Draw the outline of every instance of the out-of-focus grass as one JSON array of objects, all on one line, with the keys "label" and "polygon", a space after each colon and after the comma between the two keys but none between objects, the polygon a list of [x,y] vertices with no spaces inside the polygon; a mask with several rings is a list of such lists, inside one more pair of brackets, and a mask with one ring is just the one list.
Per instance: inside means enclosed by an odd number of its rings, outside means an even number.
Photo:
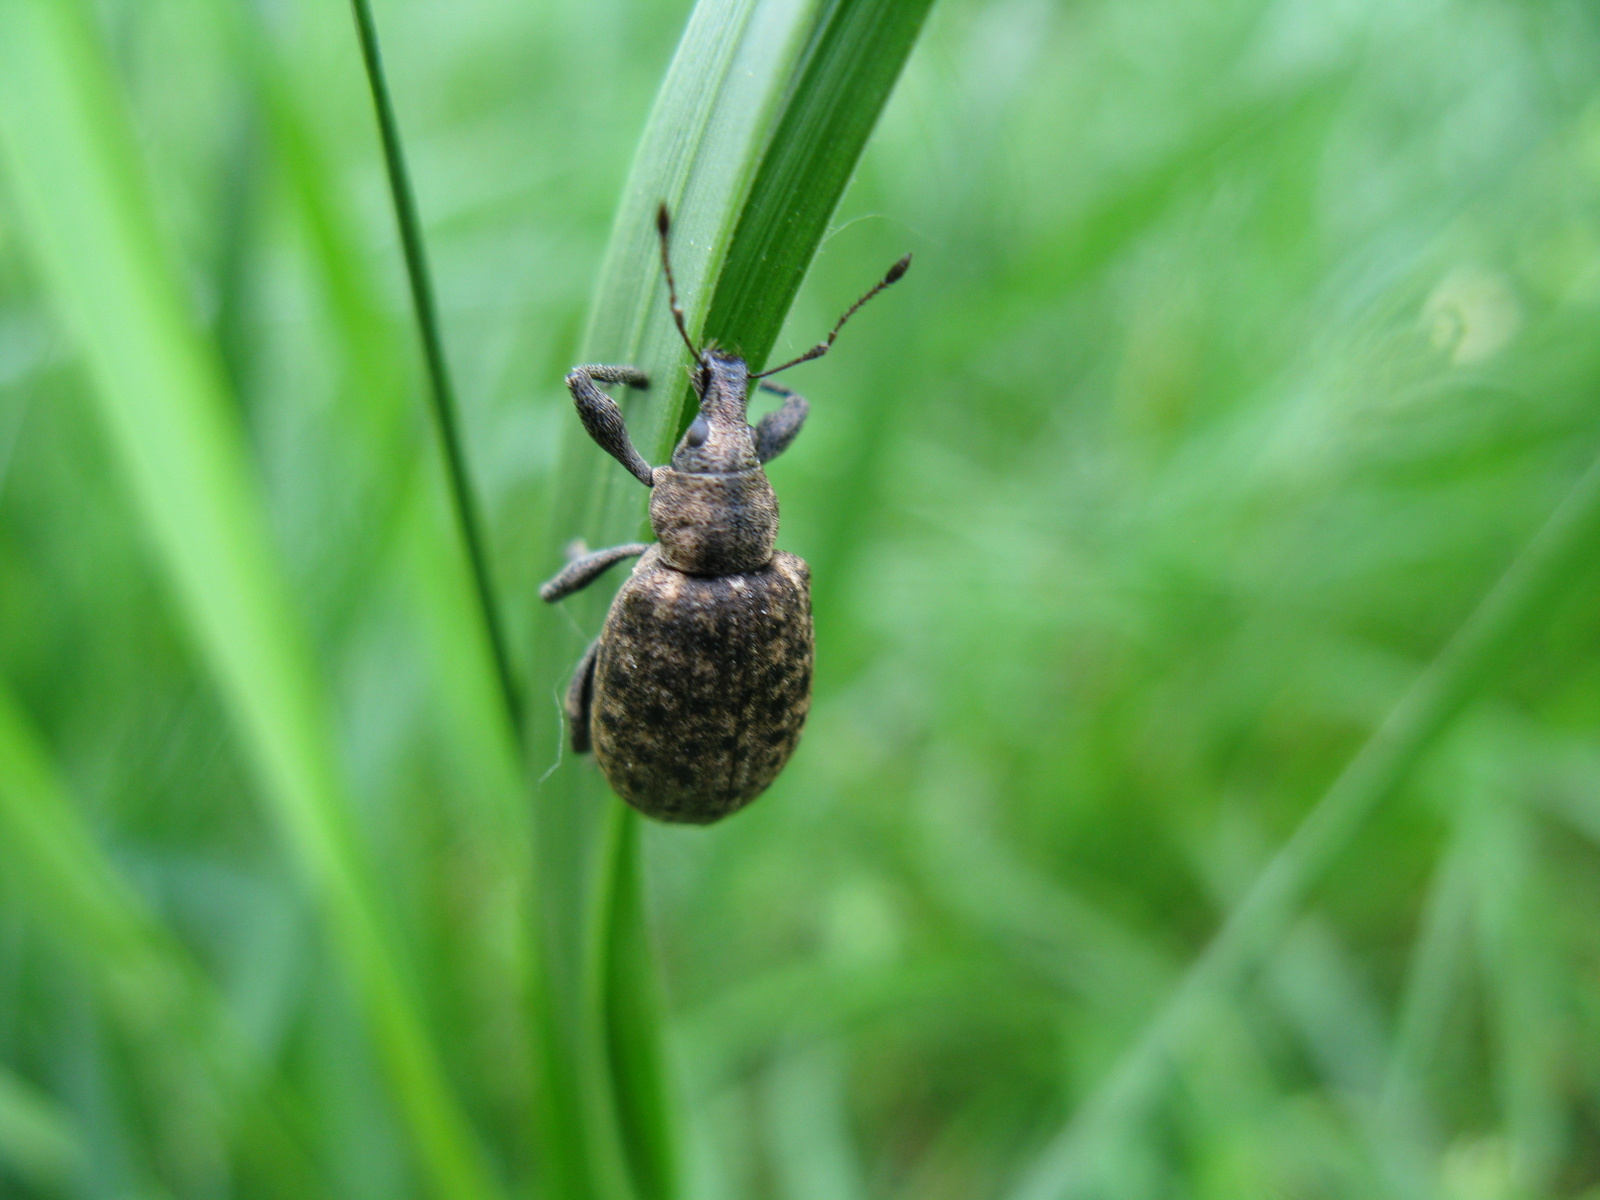
[{"label": "out-of-focus grass", "polygon": [[10,1172],[44,1190],[59,1186],[81,1162],[83,1149],[69,1123],[50,1100],[22,1081],[10,1075],[0,1075],[0,1155]]},{"label": "out-of-focus grass", "polygon": [[[713,830],[646,830],[646,896],[666,970],[668,1022],[690,1133],[689,1197],[1005,1196],[1121,1060],[1251,882],[1600,450],[1600,28],[1576,4],[943,1],[877,133],[775,352],[804,348],[888,261],[915,250],[915,272],[850,326],[832,356],[791,376],[814,406],[804,437],[773,468],[788,547],[816,574],[818,701],[800,753],[766,799]],[[448,1074],[498,1162],[531,1161],[515,785],[430,454],[368,103],[344,6],[116,3],[98,5],[163,222],[223,351],[292,596],[335,696],[333,741]],[[1291,934],[1179,1049],[1149,1105],[1104,1134],[1076,1196],[1570,1197],[1598,1186],[1600,882],[1594,572],[1588,568],[1524,633],[1511,663],[1328,869]],[[217,983],[232,1024],[293,1093],[340,1196],[417,1194],[405,1128],[308,901],[257,808],[225,706],[168,602],[73,355],[19,246],[11,181],[0,204],[0,665],[104,855]],[[573,423],[563,390],[632,151],[687,8],[620,1],[393,3],[377,7],[510,620],[524,656],[551,517],[555,449]],[[163,1076],[82,959],[37,912],[40,883],[0,846],[0,1060],[76,1148],[0,1158],[0,1192],[113,1196],[184,1178],[153,1103],[185,1070]],[[532,720],[557,721],[553,696],[529,695]],[[241,1165],[240,1195],[269,1186]]]}]

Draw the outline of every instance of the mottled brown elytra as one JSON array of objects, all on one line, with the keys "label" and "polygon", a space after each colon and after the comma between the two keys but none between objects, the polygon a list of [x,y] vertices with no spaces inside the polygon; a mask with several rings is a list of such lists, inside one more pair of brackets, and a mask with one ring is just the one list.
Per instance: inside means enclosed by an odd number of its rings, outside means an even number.
[{"label": "mottled brown elytra", "polygon": [[826,354],[843,324],[870,298],[902,277],[911,262],[908,254],[842,316],[824,341],[789,362],[754,375],[736,355],[694,346],[677,299],[668,252],[669,215],[663,203],[657,220],[672,317],[695,362],[692,382],[700,406],[667,467],[651,468],[631,445],[620,408],[596,384],[648,387],[648,377],[636,368],[589,365],[573,368],[566,381],[583,424],[595,441],[653,491],[648,512],[658,543],[622,545],[577,556],[539,591],[551,603],[581,589],[623,558],[640,558],[614,599],[600,634],[583,656],[564,701],[574,751],[591,750],[612,788],[638,810],[667,822],[710,823],[738,810],[770,786],[795,748],[810,706],[813,648],[808,566],[797,556],[775,549],[779,509],[762,466],[791,444],[809,412],[804,397],[774,384],[758,385],[783,397],[783,405],[751,427],[746,421],[750,382]]}]

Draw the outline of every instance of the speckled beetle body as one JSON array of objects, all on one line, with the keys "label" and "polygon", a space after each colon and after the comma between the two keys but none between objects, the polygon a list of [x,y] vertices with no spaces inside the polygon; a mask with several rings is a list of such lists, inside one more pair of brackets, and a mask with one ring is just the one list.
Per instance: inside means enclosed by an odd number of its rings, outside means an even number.
[{"label": "speckled beetle body", "polygon": [[[617,561],[641,556],[571,681],[565,705],[574,750],[590,750],[616,793],[645,814],[670,822],[709,823],[738,810],[768,787],[793,753],[809,710],[814,656],[808,568],[799,557],[777,550],[778,504],[761,466],[790,445],[808,414],[805,399],[786,389],[759,384],[784,397],[784,404],[753,427],[746,423],[751,374],[739,356],[693,346],[676,298],[667,251],[668,217],[663,205],[657,217],[673,317],[696,362],[693,383],[701,410],[678,444],[669,467],[652,468],[635,452],[618,406],[596,384],[649,385],[643,373],[627,367],[578,366],[566,379],[581,420],[595,441],[652,490],[650,518],[658,543],[625,545],[579,556],[540,589],[542,598],[551,603],[589,584]],[[846,320],[869,298],[901,277],[909,264],[908,255],[843,316],[823,343],[766,375],[824,354]]]},{"label": "speckled beetle body", "polygon": [[616,594],[597,644],[588,721],[596,760],[615,790],[642,811],[664,820],[705,824],[737,810],[768,787],[793,753],[809,710],[814,651],[807,565],[798,557],[780,551],[760,570],[712,576],[694,576],[662,564],[658,548],[652,547]]}]

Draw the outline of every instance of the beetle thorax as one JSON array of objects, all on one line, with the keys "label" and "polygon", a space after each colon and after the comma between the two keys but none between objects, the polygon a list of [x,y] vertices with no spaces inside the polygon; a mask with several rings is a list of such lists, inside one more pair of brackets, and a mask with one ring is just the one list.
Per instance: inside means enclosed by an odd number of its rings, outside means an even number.
[{"label": "beetle thorax", "polygon": [[650,500],[650,522],[661,542],[661,562],[690,574],[738,574],[761,570],[773,560],[773,548],[778,542],[778,501],[755,452],[755,441],[745,415],[751,377],[743,360],[707,349],[694,373],[694,393],[699,399],[699,413],[678,444],[670,467],[658,467]]},{"label": "beetle thorax", "polygon": [[693,575],[718,575],[753,572],[765,568],[773,557],[778,527],[778,503],[764,472],[759,468],[731,473],[684,473],[672,468],[657,468],[650,506],[650,518],[661,548],[662,563]]},{"label": "beetle thorax", "polygon": [[777,502],[760,464],[747,418],[748,370],[743,360],[710,351],[704,353],[693,380],[700,407],[699,414],[679,443],[670,466],[655,470],[649,517],[661,546],[661,562],[693,575],[718,575],[759,571],[772,560],[778,526]]}]

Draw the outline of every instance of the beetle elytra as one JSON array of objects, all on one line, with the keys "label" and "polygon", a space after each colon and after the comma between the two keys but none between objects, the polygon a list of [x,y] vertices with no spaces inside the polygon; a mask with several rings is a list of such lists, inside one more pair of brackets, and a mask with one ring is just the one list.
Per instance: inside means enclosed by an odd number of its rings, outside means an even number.
[{"label": "beetle elytra", "polygon": [[645,814],[668,822],[709,823],[740,809],[769,786],[793,752],[809,709],[814,655],[808,567],[799,557],[776,549],[779,508],[762,466],[790,446],[806,418],[808,402],[791,390],[761,381],[758,385],[783,397],[783,405],[750,427],[746,410],[751,383],[826,353],[843,325],[863,304],[906,273],[909,254],[842,315],[825,340],[783,365],[753,375],[741,357],[693,342],[677,299],[668,250],[670,222],[664,203],[656,218],[672,316],[694,362],[692,380],[700,411],[678,443],[669,466],[653,468],[634,450],[620,409],[598,384],[649,387],[647,375],[633,367],[578,366],[566,377],[579,417],[592,438],[652,491],[648,514],[658,542],[617,546],[578,556],[539,590],[542,600],[553,603],[588,585],[612,565],[633,556],[640,559],[612,602],[602,630],[579,664],[564,701],[571,743],[577,752],[592,751],[614,791]]}]

